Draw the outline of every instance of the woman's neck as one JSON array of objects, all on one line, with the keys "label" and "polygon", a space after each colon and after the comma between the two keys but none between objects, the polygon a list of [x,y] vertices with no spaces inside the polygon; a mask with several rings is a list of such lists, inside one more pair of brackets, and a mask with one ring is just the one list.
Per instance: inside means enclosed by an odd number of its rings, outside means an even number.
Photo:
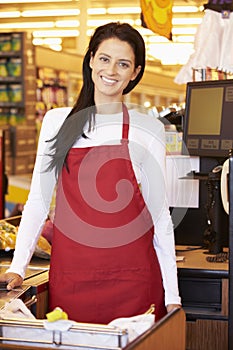
[{"label": "woman's neck", "polygon": [[96,104],[96,110],[97,114],[112,114],[121,113],[122,111],[122,102],[114,102],[112,103]]}]

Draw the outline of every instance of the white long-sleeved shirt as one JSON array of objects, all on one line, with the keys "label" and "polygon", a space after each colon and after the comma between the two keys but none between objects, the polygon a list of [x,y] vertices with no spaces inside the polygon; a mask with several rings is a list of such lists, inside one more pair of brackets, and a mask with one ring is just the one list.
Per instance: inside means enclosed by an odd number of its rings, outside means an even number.
[{"label": "white long-sleeved shirt", "polygon": [[[165,304],[181,304],[178,290],[174,235],[172,222],[167,202],[166,189],[165,146],[165,134],[163,124],[153,117],[140,113],[135,110],[129,110],[130,121],[129,134],[129,151],[136,178],[141,187],[143,197],[151,214],[154,225],[154,236],[153,243],[160,265],[165,293]],[[50,143],[46,141],[52,138],[60,128],[71,108],[66,107],[50,110],[44,117],[40,134],[36,159],[28,199],[24,208],[18,232],[15,250],[11,265],[8,271],[17,273],[24,277],[26,268],[30,261],[45,221],[48,215],[54,190],[56,186],[55,170],[47,171],[47,166],[50,159],[48,155]],[[107,144],[119,144],[122,137],[122,113],[110,115],[95,115],[95,127],[90,132],[87,125],[84,129],[87,138],[79,138],[72,147],[89,147]]]}]

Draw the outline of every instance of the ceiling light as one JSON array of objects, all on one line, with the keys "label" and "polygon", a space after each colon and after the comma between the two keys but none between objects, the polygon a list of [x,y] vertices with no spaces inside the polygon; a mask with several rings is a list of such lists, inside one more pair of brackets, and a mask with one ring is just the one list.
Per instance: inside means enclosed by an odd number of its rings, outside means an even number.
[{"label": "ceiling light", "polygon": [[172,34],[175,35],[180,35],[180,34],[184,35],[188,34],[186,35],[194,35],[196,32],[197,28],[195,26],[194,28],[190,27],[182,28],[183,27],[178,28],[174,28],[173,26],[172,30]]},{"label": "ceiling light", "polygon": [[62,39],[60,38],[45,38],[44,40],[44,44],[49,45],[61,45],[62,43]]},{"label": "ceiling light", "polygon": [[87,11],[88,15],[103,15],[107,13],[107,10],[104,8],[89,8]]},{"label": "ceiling light", "polygon": [[108,19],[103,19],[105,20],[87,20],[87,26],[90,27],[96,27],[107,24],[109,21]]},{"label": "ceiling light", "polygon": [[34,38],[33,40],[33,44],[36,45],[61,45],[62,43],[62,39],[60,38]]},{"label": "ceiling light", "polygon": [[142,27],[138,27],[136,28],[142,36],[148,36],[155,35],[155,33],[149,29]]},{"label": "ceiling light", "polygon": [[12,23],[0,23],[0,29],[12,29],[10,28],[18,29],[43,28],[52,28],[55,26],[54,22],[28,22],[14,23],[10,22]]},{"label": "ceiling light", "polygon": [[[90,27],[98,27],[102,25],[104,25],[108,23],[109,23],[109,19],[105,19],[101,20],[87,20],[87,26]],[[134,20],[130,19],[124,19],[124,22],[129,24],[134,25]]]},{"label": "ceiling light", "polygon": [[141,21],[142,23],[141,18],[140,20],[139,18],[135,20],[135,25],[137,26],[141,26],[142,25]]},{"label": "ceiling light", "polygon": [[147,42],[150,43],[154,43],[169,42],[169,41],[166,37],[157,35],[153,35],[153,36],[148,37]]},{"label": "ceiling light", "polygon": [[194,13],[199,12],[199,8],[196,6],[173,6],[172,8],[172,12],[175,13]]},{"label": "ceiling light", "polygon": [[198,25],[202,22],[202,18],[173,18],[172,20],[172,24],[175,25]]},{"label": "ceiling light", "polygon": [[181,36],[174,36],[173,39],[174,42],[185,43],[193,43],[194,41],[194,34],[193,36],[183,35],[185,36],[179,35]]},{"label": "ceiling light", "polygon": [[15,18],[20,17],[20,11],[10,11],[6,12],[0,12],[0,18]]},{"label": "ceiling light", "polygon": [[144,107],[149,108],[151,106],[151,102],[149,101],[145,101],[144,103]]},{"label": "ceiling light", "polygon": [[56,21],[55,23],[56,27],[78,27],[80,24],[81,23],[77,20],[59,20],[61,21]]},{"label": "ceiling light", "polygon": [[88,29],[86,32],[87,37],[91,37],[93,35],[94,31],[94,29]]},{"label": "ceiling light", "polygon": [[107,11],[108,14],[124,14],[122,13],[129,14],[137,14],[141,13],[141,8],[139,7],[111,7],[113,8],[108,8]]},{"label": "ceiling light", "polygon": [[56,16],[75,16],[80,14],[80,10],[78,9],[54,9],[52,10],[38,10],[26,11],[22,11],[22,17],[31,17]]},{"label": "ceiling light", "polygon": [[62,50],[62,46],[60,45],[49,45],[49,48],[55,51],[61,51]]},{"label": "ceiling light", "polygon": [[41,38],[34,38],[32,41],[33,45],[43,45],[44,44],[44,40]]},{"label": "ceiling light", "polygon": [[49,31],[43,30],[45,31],[34,31],[33,33],[33,37],[35,38],[56,37],[76,37],[80,34],[78,30],[47,30]]}]

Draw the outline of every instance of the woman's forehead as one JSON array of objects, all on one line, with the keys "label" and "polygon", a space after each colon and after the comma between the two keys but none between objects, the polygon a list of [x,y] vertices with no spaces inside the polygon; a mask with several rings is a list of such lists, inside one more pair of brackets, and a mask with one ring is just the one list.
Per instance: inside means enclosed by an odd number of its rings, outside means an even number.
[{"label": "woman's forehead", "polygon": [[129,58],[130,56],[133,60],[135,56],[132,48],[128,42],[120,40],[121,39],[115,38],[108,38],[110,39],[106,39],[101,42],[97,50],[98,53],[106,53],[110,55],[116,55],[116,54],[120,57],[124,58],[124,56],[126,56],[125,58]]}]

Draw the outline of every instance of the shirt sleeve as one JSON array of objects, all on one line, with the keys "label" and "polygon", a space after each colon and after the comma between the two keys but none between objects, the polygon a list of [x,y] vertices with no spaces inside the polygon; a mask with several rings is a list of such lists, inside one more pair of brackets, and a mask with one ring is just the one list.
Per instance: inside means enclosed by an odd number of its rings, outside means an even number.
[{"label": "shirt sleeve", "polygon": [[156,131],[149,146],[147,155],[143,161],[141,170],[142,174],[141,182],[142,188],[142,193],[152,217],[154,225],[154,236],[153,243],[160,265],[163,282],[165,293],[165,305],[172,304],[180,304],[181,302],[178,289],[177,268],[176,262],[175,249],[174,230],[167,199],[166,188],[166,167],[165,162],[166,158],[165,135],[164,127],[162,123],[156,126]]},{"label": "shirt sleeve", "polygon": [[55,171],[50,171],[46,170],[50,158],[48,155],[50,142],[45,142],[57,133],[57,125],[58,123],[53,120],[60,120],[59,115],[53,115],[56,113],[60,114],[58,110],[50,110],[44,117],[40,133],[36,158],[28,198],[24,207],[18,231],[14,255],[8,272],[12,272],[17,273],[24,278],[26,269],[30,261],[33,254],[42,229],[48,214],[56,182]]}]

